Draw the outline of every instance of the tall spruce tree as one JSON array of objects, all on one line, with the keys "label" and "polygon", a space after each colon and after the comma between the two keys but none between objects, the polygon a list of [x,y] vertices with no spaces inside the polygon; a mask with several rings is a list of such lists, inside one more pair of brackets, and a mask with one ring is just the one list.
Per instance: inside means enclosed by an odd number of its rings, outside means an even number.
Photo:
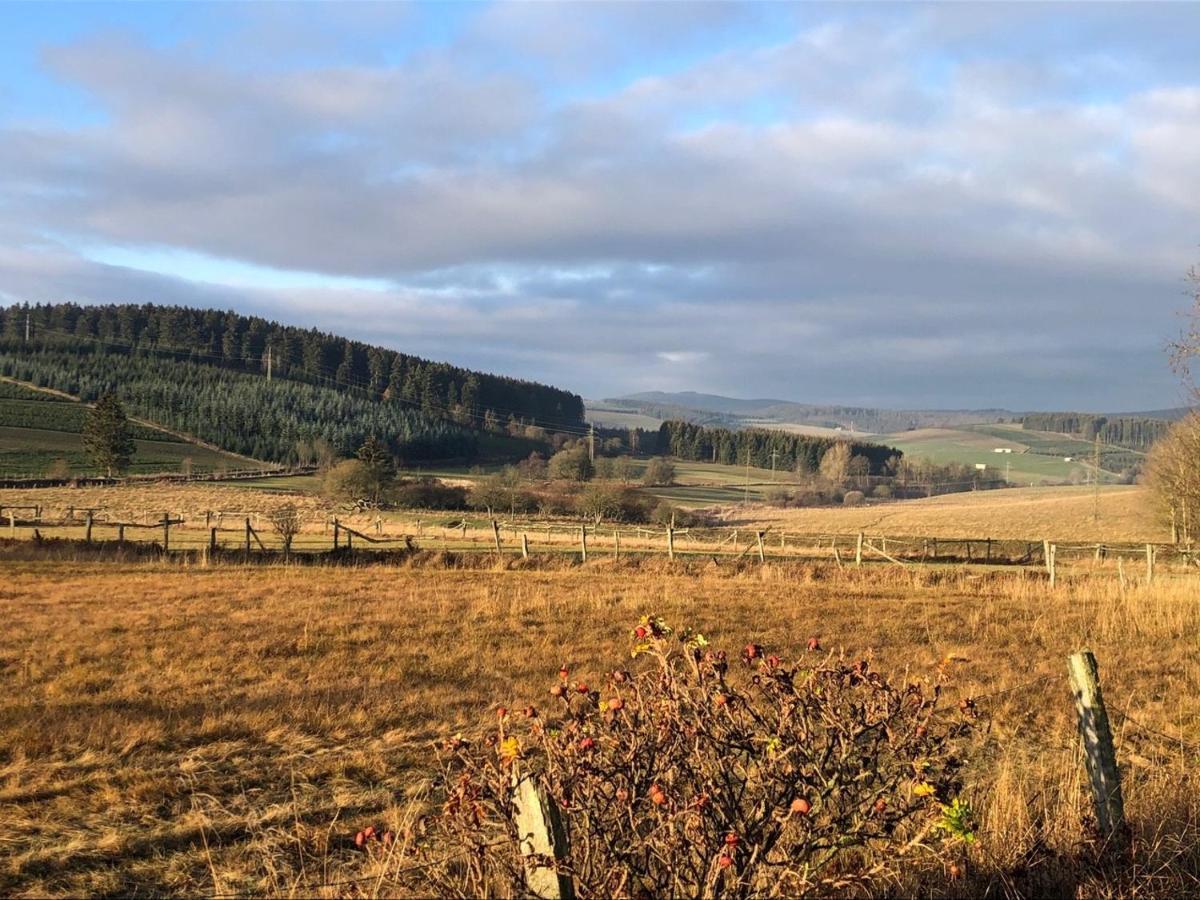
[{"label": "tall spruce tree", "polygon": [[85,449],[97,467],[103,470],[108,477],[122,473],[129,468],[136,451],[131,427],[121,404],[113,394],[109,393],[102,396],[89,414],[82,431],[82,438]]},{"label": "tall spruce tree", "polygon": [[356,454],[359,460],[363,463],[373,502],[378,503],[382,495],[395,479],[396,471],[393,458],[387,446],[372,435],[367,438]]}]

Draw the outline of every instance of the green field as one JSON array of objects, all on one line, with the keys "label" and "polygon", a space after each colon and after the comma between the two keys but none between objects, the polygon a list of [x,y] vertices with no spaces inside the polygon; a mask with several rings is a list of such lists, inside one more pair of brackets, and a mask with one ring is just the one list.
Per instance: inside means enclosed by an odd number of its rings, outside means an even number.
[{"label": "green field", "polygon": [[660,419],[634,411],[601,407],[587,406],[585,413],[585,420],[599,427],[612,428],[640,428],[646,430],[657,430],[662,423]]},{"label": "green field", "polygon": [[[1091,477],[1093,445],[1067,436],[1025,431],[1020,425],[967,425],[953,429],[922,429],[877,437],[880,442],[897,447],[910,459],[924,459],[941,464],[986,465],[988,476],[1004,478],[1008,467],[1008,476],[1014,484],[1032,485],[1053,482],[1084,481]],[[1102,481],[1114,481],[1113,468],[1119,469],[1131,464],[1138,455],[1123,449],[1102,447]],[[1011,448],[1012,454],[996,453],[994,448]]]},{"label": "green field", "polygon": [[[47,474],[92,475],[99,474],[83,448],[81,433],[87,414],[87,407],[77,401],[33,390],[11,382],[0,382],[0,476],[42,476]],[[189,459],[192,471],[201,472],[225,468],[245,468],[247,460],[181,440],[165,432],[138,424],[132,424],[136,453],[130,472],[134,474],[180,472]]]}]

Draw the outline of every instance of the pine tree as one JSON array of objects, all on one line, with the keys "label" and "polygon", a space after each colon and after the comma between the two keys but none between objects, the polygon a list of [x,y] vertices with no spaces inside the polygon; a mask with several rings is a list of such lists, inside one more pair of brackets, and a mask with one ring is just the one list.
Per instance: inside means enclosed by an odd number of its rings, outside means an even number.
[{"label": "pine tree", "polygon": [[111,477],[127,470],[135,454],[136,450],[131,428],[123,408],[115,396],[111,393],[103,395],[89,414],[82,433],[84,447],[96,465],[105,471],[106,476]]},{"label": "pine tree", "polygon": [[385,444],[373,436],[369,436],[358,450],[356,455],[363,464],[366,471],[366,475],[372,494],[371,498],[373,502],[378,503],[382,494],[395,478],[395,467],[393,458]]}]

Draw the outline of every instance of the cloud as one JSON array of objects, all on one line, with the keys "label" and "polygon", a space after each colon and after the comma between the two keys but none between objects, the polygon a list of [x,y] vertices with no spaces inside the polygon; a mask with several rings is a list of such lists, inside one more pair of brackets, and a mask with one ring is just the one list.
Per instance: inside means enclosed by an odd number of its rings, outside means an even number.
[{"label": "cloud", "polygon": [[[1200,180],[1200,66],[1181,46],[1182,11],[1158,8],[1145,20],[1113,8],[583,6],[519,4],[482,8],[444,35],[413,46],[414,13],[341,24],[328,35],[295,25],[285,64],[258,66],[204,46],[160,47],[130,36],[94,35],[43,50],[46,69],[89,95],[101,114],[95,121],[0,121],[0,235],[11,239],[0,257],[0,297],[174,300],[258,309],[463,363],[552,380],[590,395],[673,386],[738,394],[898,405],[1148,407],[1175,401],[1160,345],[1176,326],[1181,273],[1195,257]],[[215,257],[257,277],[213,285]],[[1077,17],[1089,43],[1048,37],[1051,28]],[[138,269],[149,259],[178,259],[179,271]],[[99,247],[111,266],[80,257],[77,247]]]}]

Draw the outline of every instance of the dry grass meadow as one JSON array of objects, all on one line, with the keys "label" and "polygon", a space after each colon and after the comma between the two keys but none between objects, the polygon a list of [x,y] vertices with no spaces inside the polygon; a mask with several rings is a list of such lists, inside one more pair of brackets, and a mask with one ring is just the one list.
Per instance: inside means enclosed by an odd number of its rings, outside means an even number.
[{"label": "dry grass meadow", "polygon": [[[1051,594],[1043,579],[1024,575],[875,567],[855,571],[802,563],[746,566],[735,574],[651,559],[538,568],[513,561],[464,570],[431,560],[405,567],[186,566],[166,563],[9,561],[1,563],[0,702],[0,893],[8,895],[386,895],[396,892],[406,860],[401,844],[390,853],[362,854],[350,838],[368,823],[403,831],[429,775],[431,742],[490,720],[497,704],[541,703],[561,663],[595,679],[628,657],[628,628],[644,612],[701,629],[715,644],[735,650],[751,639],[793,656],[816,634],[830,651],[869,656],[884,673],[922,675],[947,667],[950,702],[973,696],[983,717],[972,741],[966,793],[978,816],[978,842],[958,851],[964,872],[952,881],[943,855],[910,855],[877,893],[941,896],[1179,896],[1200,891],[1200,596],[1191,577],[1121,591],[1113,577],[1078,576]],[[1064,657],[1085,645],[1095,650],[1113,717],[1135,845],[1127,859],[1101,862],[1092,841]]]}]

